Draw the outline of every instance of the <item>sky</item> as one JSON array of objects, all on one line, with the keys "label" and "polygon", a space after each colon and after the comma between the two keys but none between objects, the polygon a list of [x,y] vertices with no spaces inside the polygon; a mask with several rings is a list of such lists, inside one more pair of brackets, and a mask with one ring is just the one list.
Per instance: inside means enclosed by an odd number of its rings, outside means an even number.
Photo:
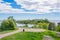
[{"label": "sky", "polygon": [[43,19],[56,20],[60,20],[60,0],[0,0],[0,20],[7,19],[7,17],[12,16],[17,20],[21,20],[32,19]]}]

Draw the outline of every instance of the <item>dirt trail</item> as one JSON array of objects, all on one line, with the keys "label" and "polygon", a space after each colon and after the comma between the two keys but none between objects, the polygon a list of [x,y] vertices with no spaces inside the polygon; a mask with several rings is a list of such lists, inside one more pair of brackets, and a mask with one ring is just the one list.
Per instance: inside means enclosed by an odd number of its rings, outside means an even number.
[{"label": "dirt trail", "polygon": [[24,29],[25,32],[44,32],[46,30],[42,29],[37,29],[39,28],[35,29],[37,28],[18,28],[20,29],[9,33],[1,34],[0,35],[0,39],[7,36],[20,32],[23,32],[23,29]]}]

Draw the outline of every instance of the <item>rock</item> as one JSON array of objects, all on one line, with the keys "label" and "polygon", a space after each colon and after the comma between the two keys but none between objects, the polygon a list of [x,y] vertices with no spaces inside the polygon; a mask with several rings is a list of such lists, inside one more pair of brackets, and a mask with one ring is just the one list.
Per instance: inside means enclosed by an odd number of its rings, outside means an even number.
[{"label": "rock", "polygon": [[55,40],[50,36],[44,36],[43,40]]}]

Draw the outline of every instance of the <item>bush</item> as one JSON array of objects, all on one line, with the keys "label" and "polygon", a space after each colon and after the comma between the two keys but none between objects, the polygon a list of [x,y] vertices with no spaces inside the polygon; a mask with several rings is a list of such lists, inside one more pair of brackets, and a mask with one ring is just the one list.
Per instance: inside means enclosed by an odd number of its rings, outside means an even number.
[{"label": "bush", "polygon": [[10,23],[6,20],[3,20],[1,24],[1,30],[7,30],[8,29],[8,25]]},{"label": "bush", "polygon": [[1,27],[1,30],[12,30],[16,29],[16,25],[15,21],[11,18],[10,18],[6,20],[3,20],[1,24],[1,25],[0,29]]},{"label": "bush", "polygon": [[38,23],[36,27],[39,28],[47,29],[49,24],[50,23]]},{"label": "bush", "polygon": [[48,29],[49,30],[53,30],[54,31],[56,27],[55,24],[56,23],[50,23]]},{"label": "bush", "polygon": [[28,27],[28,24],[25,24],[25,27]]},{"label": "bush", "polygon": [[58,23],[57,30],[59,33],[60,31],[60,23]]},{"label": "bush", "polygon": [[57,37],[56,32],[52,31],[48,31],[50,30],[46,31],[45,30],[45,35],[48,35],[53,37]]}]

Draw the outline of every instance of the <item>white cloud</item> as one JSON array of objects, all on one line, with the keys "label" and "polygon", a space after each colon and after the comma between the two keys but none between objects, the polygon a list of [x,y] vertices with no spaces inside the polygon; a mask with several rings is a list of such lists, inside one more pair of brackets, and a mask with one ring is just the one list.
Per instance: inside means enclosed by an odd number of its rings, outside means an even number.
[{"label": "white cloud", "polygon": [[0,8],[0,13],[32,13],[30,12],[26,12],[22,9],[18,9],[12,8],[13,7],[9,5],[12,4],[7,2],[5,3],[1,3],[2,2],[4,1],[0,0]]},{"label": "white cloud", "polygon": [[0,0],[0,2],[4,2],[1,0]]},{"label": "white cloud", "polygon": [[[60,2],[58,3],[57,4],[57,0],[13,0],[18,4],[16,5],[21,5],[22,7],[20,8],[25,8],[23,9],[18,9],[12,8],[13,7],[9,5],[12,4],[7,2],[4,3],[1,3],[2,2],[3,2],[5,1],[0,0],[0,6],[0,13],[33,13],[37,14],[38,12],[38,14],[43,13],[47,13],[59,11],[58,12],[60,11],[60,6],[59,8],[55,6],[58,6],[56,5],[60,3]],[[24,11],[25,10],[24,9],[28,10],[37,10],[33,12],[34,11],[29,12],[31,11],[28,12]],[[51,10],[53,11],[50,11]]]},{"label": "white cloud", "polygon": [[[57,0],[21,0],[23,1],[19,0],[15,0],[15,1],[18,5],[22,5],[22,9],[23,8],[30,10],[34,9],[37,10],[35,13],[47,13],[52,12],[50,10],[54,8],[55,8],[55,6],[57,2]],[[45,5],[45,6],[44,7],[44,5]],[[53,7],[53,5],[54,5],[54,6]]]}]

